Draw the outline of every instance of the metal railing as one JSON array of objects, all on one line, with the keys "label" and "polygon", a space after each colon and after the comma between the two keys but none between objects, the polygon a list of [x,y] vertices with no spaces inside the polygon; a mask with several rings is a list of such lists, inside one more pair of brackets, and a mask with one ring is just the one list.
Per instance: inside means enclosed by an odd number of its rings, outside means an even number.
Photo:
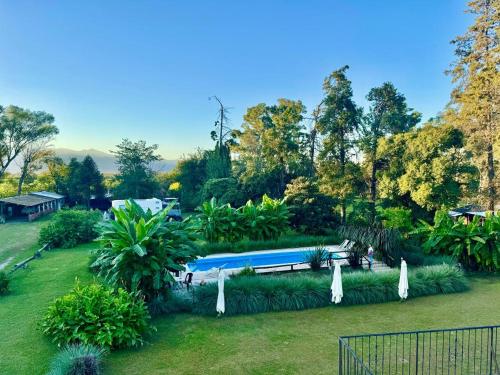
[{"label": "metal railing", "polygon": [[473,374],[484,375],[500,375],[500,337],[499,333],[500,325],[492,326],[470,327],[464,328],[402,332],[339,337],[339,375],[393,375],[397,374],[406,375],[416,374],[457,375]]}]

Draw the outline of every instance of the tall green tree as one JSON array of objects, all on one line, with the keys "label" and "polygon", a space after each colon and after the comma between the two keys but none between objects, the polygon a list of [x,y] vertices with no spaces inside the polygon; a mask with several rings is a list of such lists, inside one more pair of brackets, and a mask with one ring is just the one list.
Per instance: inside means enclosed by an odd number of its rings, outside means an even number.
[{"label": "tall green tree", "polygon": [[27,178],[34,177],[34,174],[41,169],[46,163],[54,154],[53,150],[48,147],[48,140],[44,140],[38,142],[32,143],[26,146],[24,150],[20,154],[21,163],[20,168],[20,174],[18,184],[17,194],[21,195],[23,186]]},{"label": "tall green tree", "polygon": [[498,155],[495,155],[495,144],[500,145],[499,105],[500,101],[500,75],[499,71],[500,61],[500,0],[475,0],[469,2],[468,12],[475,15],[474,25],[470,26],[465,34],[456,38],[453,42],[456,47],[455,53],[456,59],[450,72],[456,85],[452,93],[453,115],[454,120],[467,136],[467,147],[474,152],[476,164],[480,170],[485,187],[489,210],[494,210],[497,191],[498,178],[496,174],[495,166]]},{"label": "tall green tree", "polygon": [[55,156],[47,159],[47,172],[50,179],[52,182],[54,192],[67,196],[67,186],[66,182],[68,177],[69,171],[68,165],[64,163],[63,159],[59,157]]},{"label": "tall green tree", "polygon": [[104,196],[105,190],[103,182],[103,176],[99,170],[95,162],[91,156],[87,155],[82,161],[80,167],[79,176],[81,187],[81,195],[87,207],[90,207],[90,200],[93,196],[97,198],[101,198]]},{"label": "tall green tree", "polygon": [[392,83],[386,82],[382,86],[371,89],[366,98],[370,103],[370,108],[365,120],[363,132],[363,139],[361,144],[364,151],[364,158],[370,169],[370,201],[371,221],[375,220],[376,215],[375,204],[377,197],[377,172],[380,166],[377,153],[379,138],[386,136],[404,132],[409,130],[415,126],[420,120],[421,114],[408,107],[405,96],[397,91]]},{"label": "tall green tree", "polygon": [[74,157],[70,159],[67,168],[67,174],[65,182],[66,189],[67,195],[67,200],[70,205],[79,204],[84,204],[81,193],[81,184],[80,175],[81,163]]},{"label": "tall green tree", "polygon": [[198,151],[185,157],[179,161],[170,175],[171,181],[180,184],[180,200],[183,207],[188,210],[193,210],[201,203],[203,186],[207,180],[207,160],[206,153],[199,149]]},{"label": "tall green tree", "polygon": [[32,111],[11,105],[4,108],[0,105],[0,179],[11,163],[29,146],[42,141],[50,139],[58,133],[58,129],[54,124],[54,116],[42,111]]},{"label": "tall green tree", "polygon": [[304,138],[304,127],[302,123],[305,108],[301,101],[297,101],[286,99],[279,99],[277,104],[269,106],[263,103],[249,108],[244,116],[243,130],[236,132],[238,143],[234,148],[243,171],[241,176],[245,180],[259,174],[276,174],[278,178],[276,187],[267,187],[281,196],[285,189],[286,183],[294,177],[301,174],[306,166],[302,146]]},{"label": "tall green tree", "polygon": [[321,111],[317,127],[323,138],[323,147],[319,155],[320,168],[322,172],[323,185],[328,187],[331,193],[340,199],[342,224],[346,222],[346,201],[354,192],[351,176],[347,176],[346,166],[348,162],[354,146],[354,136],[361,123],[362,115],[362,109],[354,103],[351,81],[347,79],[346,72],[349,67],[345,66],[331,73],[324,81],[323,88],[325,96],[322,102]]},{"label": "tall green tree", "polygon": [[460,200],[466,191],[474,191],[474,183],[477,178],[477,170],[470,162],[470,154],[463,148],[464,136],[460,130],[438,118],[417,129],[380,139],[378,149],[379,160],[383,166],[377,174],[379,196],[390,200],[397,205],[403,205],[410,208],[415,204],[428,211],[455,206]]},{"label": "tall green tree", "polygon": [[158,144],[147,145],[145,141],[141,140],[133,142],[128,139],[123,139],[121,143],[116,146],[116,150],[110,151],[115,155],[119,173],[116,177],[118,182],[116,188],[115,195],[124,198],[131,198],[135,199],[150,198],[158,189],[158,184],[155,178],[155,173],[152,169],[152,163],[162,159],[160,155],[156,153],[158,148]]}]

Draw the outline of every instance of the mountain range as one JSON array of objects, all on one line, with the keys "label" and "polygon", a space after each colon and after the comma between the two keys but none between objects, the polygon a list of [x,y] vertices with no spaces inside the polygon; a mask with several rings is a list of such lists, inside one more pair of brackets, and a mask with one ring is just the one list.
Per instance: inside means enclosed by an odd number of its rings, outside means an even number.
[{"label": "mountain range", "polygon": [[[61,157],[67,164],[71,158],[75,158],[80,161],[87,155],[89,155],[93,158],[102,174],[113,174],[117,173],[116,157],[109,153],[94,149],[75,150],[66,148],[55,148],[54,151],[56,156]],[[160,172],[167,172],[173,169],[177,163],[177,160],[160,160],[162,161],[154,162],[152,166],[153,170]],[[19,173],[19,168],[16,162],[13,162],[7,170],[12,173]]]}]

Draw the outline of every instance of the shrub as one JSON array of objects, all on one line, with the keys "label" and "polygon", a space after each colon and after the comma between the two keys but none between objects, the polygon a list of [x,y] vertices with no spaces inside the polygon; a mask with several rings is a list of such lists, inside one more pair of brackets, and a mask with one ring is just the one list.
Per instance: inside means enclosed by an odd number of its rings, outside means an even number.
[{"label": "shrub", "polygon": [[184,271],[184,264],[196,259],[201,253],[195,244],[194,230],[190,228],[188,222],[181,222],[167,221],[166,217],[169,207],[156,215],[143,211],[134,201],[127,201],[124,209],[114,210],[116,221],[102,222],[99,228],[101,234],[98,240],[102,246],[97,253],[97,259],[91,266],[111,285],[124,287],[129,291],[134,292],[141,291],[145,298],[147,303],[151,303],[157,298],[163,299],[169,284],[174,281],[171,271]]},{"label": "shrub", "polygon": [[112,348],[130,347],[143,344],[143,335],[150,331],[148,310],[142,300],[120,288],[115,291],[100,284],[94,283],[87,286],[81,286],[78,282],[74,289],[67,295],[56,299],[50,306],[42,322],[43,332],[59,345],[80,343]]},{"label": "shrub", "polygon": [[313,271],[319,271],[324,263],[328,260],[329,256],[328,251],[322,248],[318,248],[316,249],[308,252],[305,256],[305,257],[304,261],[308,263],[310,267]]},{"label": "shrub", "polygon": [[289,207],[291,215],[290,222],[292,227],[305,233],[316,234],[324,234],[326,229],[330,228],[339,223],[339,219],[334,213],[333,207],[335,203],[334,199],[320,192],[318,184],[314,181],[305,177],[300,177],[295,179],[286,187],[285,193],[285,201]]},{"label": "shrub", "polygon": [[97,237],[96,224],[101,220],[101,215],[99,211],[91,211],[71,209],[65,209],[57,212],[51,219],[49,224],[41,229],[39,237],[39,244],[44,244],[49,243],[54,247],[72,248],[80,244],[89,242],[93,240]]},{"label": "shrub", "polygon": [[214,197],[208,202],[204,202],[198,209],[199,213],[196,218],[201,231],[205,239],[210,243],[225,242],[236,242],[242,240],[245,236],[251,240],[265,240],[276,239],[281,235],[289,228],[288,223],[289,212],[287,207],[282,200],[276,200],[264,195],[260,204],[256,205],[250,200],[243,206],[238,209],[234,209],[228,204],[219,205]]},{"label": "shrub", "polygon": [[240,241],[243,237],[244,231],[244,227],[241,214],[229,204],[218,205],[216,198],[212,198],[209,202],[205,202],[197,209],[200,213],[196,216],[204,237],[208,241],[212,243],[224,241],[231,242]]},{"label": "shrub", "polygon": [[227,177],[225,178],[216,178],[207,180],[203,187],[201,195],[203,201],[208,201],[215,197],[217,201],[224,204],[228,203],[234,206],[238,206],[245,202],[243,194],[238,187],[238,182],[235,178],[231,177]]},{"label": "shrub", "polygon": [[274,240],[256,241],[244,240],[237,242],[205,243],[200,246],[205,252],[210,254],[219,253],[237,253],[249,251],[275,249],[299,247],[314,247],[323,244],[337,244],[341,242],[339,237],[335,232],[324,236],[298,235],[286,235]]},{"label": "shrub", "polygon": [[[330,298],[331,276],[327,275],[320,277],[315,277],[304,274],[300,274],[292,276],[265,276],[233,278],[226,281],[225,286],[225,315],[247,314],[273,311],[298,310],[327,306],[331,305]],[[399,274],[398,270],[385,272],[376,273],[368,272],[360,272],[344,273],[343,278],[343,288],[344,296],[340,305],[350,305],[399,301],[398,290]],[[453,293],[467,290],[468,284],[464,274],[458,268],[447,265],[425,267],[409,272],[409,298],[442,293]],[[217,284],[209,284],[195,289],[195,297],[193,312],[200,314],[214,315],[218,291]]]},{"label": "shrub", "polygon": [[83,345],[77,344],[67,346],[58,353],[53,360],[48,375],[98,375],[102,374],[102,358],[105,354],[105,350],[92,345]]},{"label": "shrub", "polygon": [[8,292],[9,288],[9,284],[10,280],[6,272],[2,271],[0,271],[0,295],[5,294]]},{"label": "shrub", "polygon": [[257,274],[255,270],[251,267],[249,266],[245,266],[243,269],[236,274],[231,276],[234,277],[247,277],[256,276]]},{"label": "shrub", "polygon": [[412,218],[412,210],[399,207],[390,207],[388,208],[382,208],[378,210],[378,214],[385,228],[392,228],[397,229],[404,233],[408,232],[414,229]]},{"label": "shrub", "polygon": [[287,207],[282,200],[276,200],[264,195],[262,201],[259,205],[254,205],[253,201],[248,201],[245,205],[238,209],[242,218],[243,232],[250,240],[275,240],[288,229],[288,223],[289,213]]},{"label": "shrub", "polygon": [[500,270],[500,215],[488,214],[483,222],[477,215],[468,225],[461,217],[457,221],[453,221],[446,213],[437,211],[435,217],[435,222],[433,226],[421,220],[421,226],[413,233],[424,237],[423,249],[429,254],[453,256],[467,269],[493,271]]}]

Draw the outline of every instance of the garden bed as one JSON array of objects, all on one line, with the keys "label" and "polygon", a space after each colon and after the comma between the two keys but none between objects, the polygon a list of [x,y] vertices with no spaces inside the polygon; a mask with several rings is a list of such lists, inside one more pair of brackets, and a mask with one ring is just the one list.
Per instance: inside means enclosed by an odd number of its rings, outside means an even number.
[{"label": "garden bed", "polygon": [[[301,310],[331,305],[331,297],[330,293],[331,279],[328,274],[321,277],[313,277],[301,273],[295,277],[271,276],[259,276],[239,277],[228,280],[225,284],[225,295],[226,315],[250,314],[274,311]],[[399,300],[398,291],[399,272],[394,270],[389,272],[377,273],[358,272],[346,273],[343,277],[343,288],[344,296],[340,305],[354,305],[386,302]],[[462,292],[468,289],[468,283],[464,273],[457,268],[447,265],[423,267],[409,272],[409,298],[431,295]],[[215,308],[217,299],[218,289],[216,283],[195,288],[193,313],[207,315],[215,315]]]}]

